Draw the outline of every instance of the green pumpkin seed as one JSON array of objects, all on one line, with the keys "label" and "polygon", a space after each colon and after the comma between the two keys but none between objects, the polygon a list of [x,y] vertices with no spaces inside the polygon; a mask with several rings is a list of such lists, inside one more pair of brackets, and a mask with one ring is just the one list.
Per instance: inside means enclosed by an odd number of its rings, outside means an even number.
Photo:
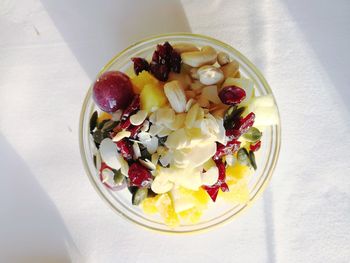
[{"label": "green pumpkin seed", "polygon": [[95,110],[90,119],[90,132],[92,133],[95,128],[96,128],[98,116],[97,110],[96,112]]},{"label": "green pumpkin seed", "polygon": [[236,106],[232,106],[225,112],[224,117],[224,125],[226,129],[232,129],[234,125],[234,120],[240,117],[241,114],[245,111],[245,107],[241,107],[239,108]]},{"label": "green pumpkin seed", "polygon": [[138,205],[146,198],[148,193],[148,189],[146,188],[138,188],[135,192],[132,197],[132,204],[134,205]]},{"label": "green pumpkin seed", "polygon": [[103,139],[107,138],[108,134],[107,132],[102,131],[99,129],[97,130],[93,133],[93,138],[96,144],[99,145],[102,141]]},{"label": "green pumpkin seed", "polygon": [[255,171],[257,168],[256,162],[255,158],[255,155],[253,151],[250,151],[249,154],[249,158],[251,165],[254,169]]},{"label": "green pumpkin seed", "polygon": [[240,148],[237,153],[237,159],[239,163],[243,165],[250,166],[251,162],[250,163],[249,155],[248,151],[244,148]]},{"label": "green pumpkin seed", "polygon": [[253,127],[251,127],[246,133],[242,135],[243,137],[244,138],[250,142],[256,142],[260,140],[262,136],[262,132],[260,132],[257,128]]},{"label": "green pumpkin seed", "polygon": [[122,183],[124,179],[124,175],[122,174],[120,169],[118,170],[112,169],[112,170],[114,174],[114,180],[115,184],[119,185],[120,184]]},{"label": "green pumpkin seed", "polygon": [[113,130],[118,124],[118,122],[112,120],[108,120],[108,121],[104,123],[103,128],[102,126],[101,130],[108,132]]},{"label": "green pumpkin seed", "polygon": [[98,122],[97,128],[101,130],[105,124],[106,123],[111,120],[107,119],[105,120],[104,120],[99,123]]},{"label": "green pumpkin seed", "polygon": [[133,186],[129,186],[127,187],[129,191],[132,195],[135,193],[138,188],[139,187]]}]

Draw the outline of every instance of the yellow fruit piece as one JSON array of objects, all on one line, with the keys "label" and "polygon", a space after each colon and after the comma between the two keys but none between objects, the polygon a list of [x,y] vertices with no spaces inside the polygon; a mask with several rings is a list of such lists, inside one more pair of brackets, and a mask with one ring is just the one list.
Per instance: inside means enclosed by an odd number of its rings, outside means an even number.
[{"label": "yellow fruit piece", "polygon": [[180,212],[179,215],[181,219],[190,223],[198,223],[202,215],[202,211],[195,207],[194,207],[187,210]]},{"label": "yellow fruit piece", "polygon": [[140,96],[141,109],[146,111],[151,112],[151,110],[155,108],[159,108],[163,106],[167,103],[167,99],[161,86],[159,86],[152,84],[148,84],[143,87]]},{"label": "yellow fruit piece", "polygon": [[144,213],[149,214],[154,214],[158,212],[158,210],[156,206],[156,203],[158,199],[158,196],[154,197],[150,197],[145,199],[141,204],[141,208],[143,209]]},{"label": "yellow fruit piece", "polygon": [[223,198],[225,201],[237,203],[242,204],[246,204],[249,200],[249,191],[246,179],[244,178],[233,184],[229,186],[229,192],[225,192],[219,191],[219,196]]},{"label": "yellow fruit piece", "polygon": [[173,206],[172,201],[168,194],[161,194],[156,202],[156,206],[158,210],[166,225],[171,226],[169,227],[174,227],[178,226],[180,222],[179,221],[178,215],[176,214],[174,209]]},{"label": "yellow fruit piece", "polygon": [[226,182],[231,190],[231,185],[233,185],[239,181],[251,172],[248,166],[242,165],[237,162],[232,166],[230,166],[226,168]]},{"label": "yellow fruit piece", "polygon": [[98,118],[97,122],[100,123],[105,120],[108,120],[112,118],[112,115],[108,113],[104,112],[101,112],[98,117]]},{"label": "yellow fruit piece", "polygon": [[206,208],[208,203],[210,199],[209,195],[207,193],[204,189],[200,188],[198,191],[194,191],[194,193],[192,193],[193,196],[196,200],[196,206],[199,208],[204,209]]},{"label": "yellow fruit piece", "polygon": [[152,75],[148,72],[147,71],[143,71],[136,76],[131,79],[131,81],[133,85],[133,89],[136,94],[140,94],[144,87],[145,86],[149,84],[156,86],[160,86],[160,82]]}]

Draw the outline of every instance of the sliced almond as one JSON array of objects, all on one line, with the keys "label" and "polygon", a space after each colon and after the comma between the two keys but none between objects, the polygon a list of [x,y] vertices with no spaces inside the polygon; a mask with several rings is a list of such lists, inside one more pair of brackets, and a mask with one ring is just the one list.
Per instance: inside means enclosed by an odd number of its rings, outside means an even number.
[{"label": "sliced almond", "polygon": [[197,103],[193,105],[188,112],[186,116],[185,122],[185,126],[188,128],[189,128],[193,127],[195,121],[198,113],[199,108],[200,108],[198,104]]},{"label": "sliced almond", "polygon": [[139,140],[141,143],[145,143],[151,140],[151,134],[148,132],[140,132],[138,135]]},{"label": "sliced almond", "polygon": [[217,182],[218,181],[219,173],[218,168],[215,166],[213,166],[207,171],[203,173],[201,173],[201,176],[202,184],[207,186],[211,186]]},{"label": "sliced almond", "polygon": [[150,170],[156,170],[156,166],[149,160],[148,159],[142,160],[144,159],[139,159],[139,162],[145,167]]},{"label": "sliced almond", "polygon": [[169,108],[161,108],[156,111],[156,124],[159,125],[159,124],[161,125],[166,123],[170,123],[174,121],[175,117],[175,113],[173,109]]},{"label": "sliced almond", "polygon": [[158,138],[156,137],[152,137],[151,140],[150,140],[143,144],[146,146],[147,150],[150,154],[152,154],[156,152],[158,147]]},{"label": "sliced almond", "polygon": [[165,124],[166,127],[172,130],[176,130],[182,128],[184,125],[185,120],[186,116],[186,114],[184,113],[179,113],[181,114],[176,114],[174,122],[167,124]]},{"label": "sliced almond", "polygon": [[99,150],[100,150],[101,158],[108,166],[114,169],[118,170],[121,168],[121,164],[118,157],[119,153],[116,145],[111,139],[107,138],[101,142]]},{"label": "sliced almond", "polygon": [[164,137],[169,135],[173,130],[170,129],[166,127],[163,127],[162,129],[158,134],[159,137]]},{"label": "sliced almond", "polygon": [[124,138],[130,137],[131,133],[130,131],[123,130],[119,132],[113,137],[112,141],[113,140],[115,142],[117,142],[123,139]]},{"label": "sliced almond", "polygon": [[168,180],[167,176],[161,175],[157,175],[152,183],[151,187],[152,191],[158,194],[161,194],[169,192],[174,186],[174,183],[173,183]]},{"label": "sliced almond", "polygon": [[203,88],[202,92],[202,96],[207,99],[207,100],[216,104],[220,104],[221,102],[220,97],[219,99],[217,87],[216,85],[211,85],[213,86],[207,86]]},{"label": "sliced almond", "polygon": [[140,109],[137,113],[131,116],[130,117],[130,121],[132,125],[137,126],[142,124],[145,120],[147,116],[147,111],[141,110]]},{"label": "sliced almond", "polygon": [[183,89],[180,84],[179,81],[173,80],[175,81],[167,82],[164,86],[164,91],[167,98],[171,106],[175,111],[175,112],[180,113],[185,111],[186,101],[186,96]]},{"label": "sliced almond", "polygon": [[150,122],[147,120],[145,120],[143,125],[140,130],[142,132],[147,132],[149,129]]},{"label": "sliced almond", "polygon": [[188,100],[186,104],[185,110],[187,113],[193,104],[194,104],[195,100],[192,98]]},{"label": "sliced almond", "polygon": [[171,149],[180,149],[186,146],[187,144],[187,136],[184,128],[172,132],[168,137],[165,143],[166,146]]},{"label": "sliced almond", "polygon": [[139,146],[137,142],[133,142],[133,150],[134,156],[133,156],[135,160],[139,158],[140,156],[141,158],[141,152]]},{"label": "sliced almond", "polygon": [[151,126],[149,130],[149,134],[153,136],[157,135],[163,128],[163,126],[155,124],[151,125]]}]

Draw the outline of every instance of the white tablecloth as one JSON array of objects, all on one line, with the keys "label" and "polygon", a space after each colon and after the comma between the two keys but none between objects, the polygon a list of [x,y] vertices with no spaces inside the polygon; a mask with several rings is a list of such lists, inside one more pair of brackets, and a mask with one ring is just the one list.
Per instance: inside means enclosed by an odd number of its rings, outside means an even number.
[{"label": "white tablecloth", "polygon": [[[0,166],[1,170],[0,197],[0,262],[252,262],[350,262],[350,114],[350,0],[328,1],[324,0],[190,1],[126,1],[0,0]],[[283,138],[279,162],[269,188],[253,207],[236,220],[216,230],[190,236],[167,236],[146,231],[119,218],[97,195],[84,173],[78,147],[78,120],[82,102],[90,82],[99,69],[116,53],[138,39],[155,34],[176,31],[190,31],[211,36],[233,45],[259,67],[272,87],[281,111]]]}]

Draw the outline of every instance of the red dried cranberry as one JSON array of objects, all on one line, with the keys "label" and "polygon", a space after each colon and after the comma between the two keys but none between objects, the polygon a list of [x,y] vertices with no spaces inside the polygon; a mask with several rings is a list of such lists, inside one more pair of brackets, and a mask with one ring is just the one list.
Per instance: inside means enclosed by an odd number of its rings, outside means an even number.
[{"label": "red dried cranberry", "polygon": [[256,142],[255,144],[251,144],[250,146],[250,150],[253,152],[255,152],[259,150],[261,146],[261,141]]},{"label": "red dried cranberry", "polygon": [[217,160],[226,155],[235,153],[239,149],[241,142],[240,142],[235,139],[234,139],[230,141],[225,145],[218,143],[217,144],[217,150],[214,156],[213,157],[214,160]]},{"label": "red dried cranberry", "polygon": [[237,120],[236,120],[234,124],[232,129],[230,129],[226,130],[226,136],[230,138],[231,140],[239,138],[241,135],[245,133],[253,126],[255,118],[255,114],[252,112],[245,117]]},{"label": "red dried cranberry", "polygon": [[215,160],[216,165],[219,171],[219,175],[218,180],[214,185],[210,186],[205,186],[203,187],[207,192],[213,201],[214,202],[215,202],[220,188],[223,192],[228,192],[229,190],[229,188],[226,182],[225,181],[226,175],[225,164],[221,161],[223,160]]},{"label": "red dried cranberry", "polygon": [[116,143],[117,146],[122,156],[127,160],[131,160],[133,157],[133,150],[131,142],[125,138]]},{"label": "red dried cranberry", "polygon": [[144,187],[150,187],[152,182],[152,176],[150,172],[143,166],[140,163],[136,162],[129,167],[128,174],[131,186]]},{"label": "red dried cranberry", "polygon": [[181,57],[174,49],[171,54],[170,61],[170,65],[171,71],[175,72],[176,73],[180,73],[181,67]]},{"label": "red dried cranberry", "polygon": [[159,80],[161,81],[165,81],[169,78],[168,77],[170,70],[168,65],[159,64],[152,61],[150,65],[150,70],[153,75]]},{"label": "red dried cranberry", "polygon": [[137,76],[140,72],[144,71],[149,71],[149,63],[143,58],[137,57],[131,58],[134,64],[134,71]]},{"label": "red dried cranberry", "polygon": [[229,105],[234,105],[238,104],[242,101],[243,101],[246,96],[246,92],[241,88],[234,86],[228,86],[221,89],[221,91],[219,93],[219,97],[224,104]]},{"label": "red dried cranberry", "polygon": [[121,119],[125,119],[124,120],[130,116],[130,115],[134,113],[140,109],[140,100],[139,95],[135,95],[132,101],[128,106],[123,112]]}]

